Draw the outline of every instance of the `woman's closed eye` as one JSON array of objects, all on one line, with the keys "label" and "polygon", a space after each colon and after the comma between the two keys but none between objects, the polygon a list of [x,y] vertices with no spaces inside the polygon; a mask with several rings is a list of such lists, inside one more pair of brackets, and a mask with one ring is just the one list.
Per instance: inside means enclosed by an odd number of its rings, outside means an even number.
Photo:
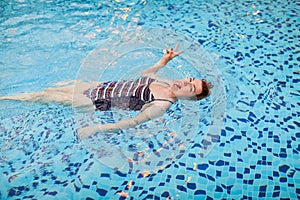
[{"label": "woman's closed eye", "polygon": [[196,90],[195,85],[193,84],[189,84],[190,88],[190,92],[195,92]]},{"label": "woman's closed eye", "polygon": [[[193,90],[192,88],[192,92],[196,93],[196,88],[195,84],[192,84]],[[195,81],[195,78],[191,78],[191,82]]]}]

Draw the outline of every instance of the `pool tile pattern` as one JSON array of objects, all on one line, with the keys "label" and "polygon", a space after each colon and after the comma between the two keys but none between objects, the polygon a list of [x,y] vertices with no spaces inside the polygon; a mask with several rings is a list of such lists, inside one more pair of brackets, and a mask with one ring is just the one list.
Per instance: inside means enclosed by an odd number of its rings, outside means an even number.
[{"label": "pool tile pattern", "polygon": [[[94,2],[81,7],[75,3],[70,6],[81,8],[74,20],[81,19],[82,26],[92,29],[91,21],[97,21],[101,15],[97,14],[97,9],[109,11],[107,21],[116,26],[124,23],[128,26],[139,27],[156,26],[175,30],[193,38],[206,49],[211,52],[226,84],[227,106],[225,121],[219,141],[208,155],[203,158],[199,153],[201,134],[196,135],[196,143],[179,159],[172,162],[163,169],[154,172],[146,171],[138,173],[125,173],[108,168],[102,164],[80,144],[76,142],[74,135],[76,129],[72,117],[72,110],[56,105],[32,106],[21,111],[16,111],[17,106],[29,107],[27,103],[0,102],[1,108],[5,108],[1,115],[0,129],[1,147],[0,166],[1,178],[0,199],[165,199],[300,199],[300,151],[299,68],[299,1],[270,1],[260,2],[246,1],[205,1],[197,3],[189,1],[179,2],[167,1],[137,1],[136,8],[121,1],[121,6],[114,4],[117,8],[112,9],[108,3],[98,4]],[[10,36],[5,32],[6,42],[0,45],[9,48]],[[87,44],[91,44],[94,38],[93,34],[85,35]],[[130,8],[130,12],[120,8],[125,5]],[[2,20],[1,30],[7,25]],[[12,6],[17,10],[17,3]],[[52,5],[60,9],[60,5]],[[117,31],[125,30],[121,27]]]}]

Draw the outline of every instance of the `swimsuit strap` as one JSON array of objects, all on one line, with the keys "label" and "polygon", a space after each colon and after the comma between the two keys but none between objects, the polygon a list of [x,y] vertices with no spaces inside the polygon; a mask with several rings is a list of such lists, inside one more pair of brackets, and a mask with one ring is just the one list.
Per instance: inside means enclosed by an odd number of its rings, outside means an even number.
[{"label": "swimsuit strap", "polygon": [[174,102],[170,100],[166,99],[154,99],[154,101],[166,101],[172,103],[170,104],[174,104]]},{"label": "swimsuit strap", "polygon": [[[156,80],[155,82],[159,83],[168,87],[170,87],[170,84],[164,81]],[[166,99],[155,99],[152,101],[166,101],[172,104],[174,104],[174,102],[170,100]]]}]

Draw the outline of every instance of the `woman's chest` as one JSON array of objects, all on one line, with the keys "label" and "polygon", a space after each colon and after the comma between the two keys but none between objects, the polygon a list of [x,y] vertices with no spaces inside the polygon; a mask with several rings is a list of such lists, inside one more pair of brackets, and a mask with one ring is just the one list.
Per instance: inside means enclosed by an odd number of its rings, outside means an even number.
[{"label": "woman's chest", "polygon": [[155,99],[162,98],[172,98],[173,96],[173,94],[169,87],[167,85],[163,85],[163,84],[158,82],[154,82],[152,83],[151,83],[149,87]]}]

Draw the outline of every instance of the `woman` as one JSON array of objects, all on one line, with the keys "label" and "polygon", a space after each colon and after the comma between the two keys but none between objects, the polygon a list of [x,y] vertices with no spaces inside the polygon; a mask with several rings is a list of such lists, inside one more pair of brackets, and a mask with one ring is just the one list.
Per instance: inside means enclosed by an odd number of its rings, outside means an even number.
[{"label": "woman", "polygon": [[85,111],[99,110],[102,111],[107,110],[114,106],[124,109],[141,111],[133,118],[119,121],[115,123],[105,124],[99,124],[78,129],[78,136],[81,140],[98,132],[112,132],[133,127],[157,117],[162,116],[171,105],[179,99],[192,100],[199,100],[207,97],[210,93],[209,87],[212,85],[203,80],[199,80],[194,78],[188,78],[174,81],[166,79],[159,78],[156,73],[160,69],[176,56],[180,55],[183,51],[177,52],[179,46],[178,43],[174,49],[168,49],[157,63],[143,72],[142,77],[134,81],[115,81],[102,83],[88,82],[76,83],[78,84],[57,88],[49,88],[42,92],[23,94],[15,96],[2,97],[0,99],[25,100],[35,100],[43,102],[55,102],[80,108]]}]

